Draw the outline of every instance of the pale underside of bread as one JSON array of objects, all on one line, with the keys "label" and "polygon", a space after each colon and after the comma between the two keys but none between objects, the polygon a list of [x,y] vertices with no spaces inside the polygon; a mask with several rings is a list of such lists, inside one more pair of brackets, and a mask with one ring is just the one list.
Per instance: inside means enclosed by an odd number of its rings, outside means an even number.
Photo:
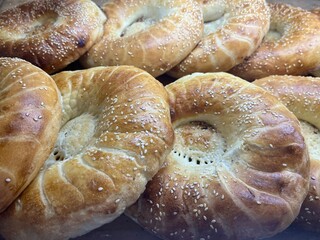
[{"label": "pale underside of bread", "polygon": [[174,146],[163,167],[148,184],[146,190],[136,203],[125,212],[149,231],[165,239],[230,239],[256,239],[275,235],[289,226],[297,216],[307,192],[309,173],[309,157],[297,118],[279,101],[266,91],[247,82],[224,73],[196,74],[184,77],[166,86],[170,97],[171,114],[176,136]]}]

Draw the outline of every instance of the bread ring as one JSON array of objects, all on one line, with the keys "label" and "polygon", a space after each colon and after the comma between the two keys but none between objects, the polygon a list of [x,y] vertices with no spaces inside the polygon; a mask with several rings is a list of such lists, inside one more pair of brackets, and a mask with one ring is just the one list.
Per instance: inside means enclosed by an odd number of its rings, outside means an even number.
[{"label": "bread ring", "polygon": [[[320,77],[320,65],[319,65],[316,70],[311,72],[312,75],[318,77]],[[320,20],[320,6],[319,8],[315,8],[310,11],[315,14],[319,17]],[[320,59],[320,54],[318,56]]]},{"label": "bread ring", "polygon": [[8,9],[0,14],[0,56],[11,57],[20,57],[34,64],[49,73],[57,72],[76,60],[88,50],[103,34],[103,24],[106,18],[103,13],[95,3],[89,0],[36,0]]},{"label": "bread ring", "polygon": [[58,133],[61,117],[61,107],[59,99],[58,90],[55,83],[50,76],[40,69],[23,60],[15,58],[0,58],[0,144],[0,212],[4,211],[9,205],[27,186],[36,176],[53,147]]},{"label": "bread ring", "polygon": [[234,0],[230,1],[220,0],[199,0],[202,4],[204,12],[204,16],[205,26],[203,36],[201,41],[197,46],[184,60],[171,70],[169,71],[169,75],[176,78],[195,72],[214,72],[227,71],[244,60],[244,59],[252,54],[260,44],[264,36],[268,32],[270,21],[270,15],[268,6],[264,0]]},{"label": "bread ring", "polygon": [[62,72],[53,76],[62,95],[63,105],[62,125],[55,148],[38,176],[19,197],[0,217],[0,232],[7,239],[66,239],[81,235],[118,217],[128,205],[134,203],[145,188],[146,183],[158,171],[164,160],[166,154],[171,150],[173,142],[173,133],[169,111],[168,96],[163,86],[150,75],[138,68],[123,66],[119,67],[101,67],[71,72]]},{"label": "bread ring", "polygon": [[320,16],[320,6],[319,8],[315,8],[311,10],[311,12],[319,16]]},{"label": "bread ring", "polygon": [[320,147],[319,135],[320,127],[320,78],[292,76],[270,76],[256,81],[253,83],[266,89],[276,96],[296,115],[301,122],[303,133],[305,137],[310,156],[310,183],[309,192],[303,204],[299,215],[296,222],[300,225],[309,230],[316,231],[320,231],[320,159],[319,155]]},{"label": "bread ring", "polygon": [[186,76],[166,86],[169,93],[172,118],[176,138],[173,149],[167,158],[166,163],[147,186],[146,190],[136,203],[128,209],[127,214],[150,231],[166,239],[253,239],[271,236],[285,229],[297,216],[307,192],[309,172],[309,158],[298,120],[287,108],[264,90],[252,84],[226,73],[208,73]]},{"label": "bread ring", "polygon": [[81,60],[83,66],[87,68],[95,66],[122,65],[132,65],[147,71],[154,76],[158,76],[164,73],[180,62],[196,45],[199,41],[201,37],[203,27],[201,6],[194,0],[145,0],[141,1],[135,0],[111,0],[102,7],[108,18],[104,28],[104,35],[101,41],[95,44]]},{"label": "bread ring", "polygon": [[317,16],[306,10],[286,4],[277,3],[279,4],[269,4],[271,11],[271,19],[270,30],[260,46],[249,58],[242,63],[232,69],[230,73],[241,77],[249,81],[273,75],[305,75],[309,73],[320,65],[320,21]]}]

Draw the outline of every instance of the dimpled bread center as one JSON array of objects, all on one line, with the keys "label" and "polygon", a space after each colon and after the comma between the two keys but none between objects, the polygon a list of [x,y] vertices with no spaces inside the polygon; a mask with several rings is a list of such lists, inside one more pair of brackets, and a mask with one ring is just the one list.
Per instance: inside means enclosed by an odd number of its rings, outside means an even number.
[{"label": "dimpled bread center", "polygon": [[225,24],[229,15],[228,13],[225,13],[225,7],[222,3],[216,2],[213,7],[208,7],[203,9],[204,27],[203,37],[204,36],[206,36],[212,33],[215,33],[218,29],[222,28]]},{"label": "dimpled bread center", "polygon": [[191,122],[175,129],[175,136],[176,138],[173,150],[171,153],[173,159],[179,163],[177,164],[185,165],[202,166],[207,167],[208,165],[215,166],[219,162],[221,162],[226,149],[226,144],[224,139],[219,132],[210,125],[206,123],[202,122]]},{"label": "dimpled bread center", "polygon": [[316,160],[320,160],[320,130],[312,125],[304,121],[300,121],[301,123],[302,131],[305,137],[306,142],[310,156],[311,159]]},{"label": "dimpled bread center", "polygon": [[153,25],[158,22],[163,18],[164,18],[168,15],[167,14],[165,10],[159,7],[151,7],[148,9],[143,10],[142,8],[139,13],[136,14],[135,19],[134,17],[131,21],[127,21],[131,24],[127,25],[121,34],[121,37],[128,37],[142,31],[146,30]]},{"label": "dimpled bread center", "polygon": [[226,22],[229,17],[229,14],[227,14],[221,13],[221,17],[219,14],[219,17],[217,19],[208,21],[205,21],[204,26],[204,31],[203,36],[206,36],[216,32],[218,30],[224,26]]},{"label": "dimpled bread center", "polygon": [[84,148],[88,145],[90,140],[92,140],[96,127],[96,119],[92,115],[88,114],[84,114],[77,117],[67,122],[61,129],[58,137],[53,151],[48,159],[46,164],[52,165],[56,161],[62,161],[69,158],[70,156],[74,156],[81,152],[83,148]]},{"label": "dimpled bread center", "polygon": [[265,36],[264,39],[265,42],[274,42],[280,39],[282,35],[281,33],[274,29],[272,30],[271,28]]},{"label": "dimpled bread center", "polygon": [[270,27],[267,33],[264,37],[264,42],[275,42],[282,38],[286,30],[286,26],[284,26],[280,23],[271,22]]},{"label": "dimpled bread center", "polygon": [[126,28],[122,35],[127,37],[134,34],[145,30],[156,22],[156,20],[151,18],[141,18],[139,19]]},{"label": "dimpled bread center", "polygon": [[29,24],[27,29],[21,30],[26,34],[22,37],[31,36],[32,36],[36,34],[41,34],[46,30],[51,28],[51,26],[55,24],[58,18],[58,14],[54,12],[48,12],[44,17],[44,15],[39,17]]}]

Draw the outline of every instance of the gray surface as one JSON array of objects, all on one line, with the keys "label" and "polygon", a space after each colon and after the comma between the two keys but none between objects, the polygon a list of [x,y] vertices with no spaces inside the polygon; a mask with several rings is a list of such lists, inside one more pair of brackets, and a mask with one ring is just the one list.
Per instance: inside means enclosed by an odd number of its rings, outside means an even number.
[{"label": "gray surface", "polygon": [[[73,240],[93,240],[91,239],[98,240],[158,240],[160,239],[152,235],[148,232],[144,230],[126,216],[123,215],[117,219],[113,222],[105,225],[81,237],[77,238]],[[320,240],[320,233],[316,233],[306,232],[295,228],[295,227],[291,226],[283,232],[271,238],[264,239],[266,240]]]}]

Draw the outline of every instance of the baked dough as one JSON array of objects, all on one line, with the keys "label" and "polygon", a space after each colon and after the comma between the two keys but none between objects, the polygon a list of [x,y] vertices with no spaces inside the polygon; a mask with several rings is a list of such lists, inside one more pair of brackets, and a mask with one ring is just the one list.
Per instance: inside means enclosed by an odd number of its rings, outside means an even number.
[{"label": "baked dough", "polygon": [[164,239],[255,239],[268,237],[280,232],[289,226],[297,216],[307,193],[309,176],[309,157],[298,120],[283,104],[266,91],[246,81],[225,73],[196,73],[182,78],[166,86],[170,99],[171,114],[176,137],[174,146],[164,165],[148,185],[145,192],[134,205],[126,211],[129,216],[151,232]]},{"label": "baked dough", "polygon": [[271,11],[271,20],[270,29],[259,48],[247,59],[242,63],[230,70],[231,73],[247,80],[251,81],[271,75],[306,75],[317,68],[320,64],[320,19],[315,15],[306,10],[286,4],[279,3],[269,4]]},{"label": "baked dough", "polygon": [[30,62],[51,74],[60,70],[76,60],[88,50],[103,34],[103,27],[106,17],[96,4],[89,0],[34,0],[14,7],[0,13],[0,56],[5,57],[17,57],[22,58]]},{"label": "baked dough", "polygon": [[61,105],[58,90],[55,83],[51,77],[42,70],[23,60],[15,58],[0,58],[0,145],[0,212],[4,211],[30,183],[36,176],[53,147],[58,133],[61,117]]},{"label": "baked dough", "polygon": [[319,16],[320,16],[320,6],[319,8],[315,8],[311,10],[311,12]]},{"label": "baked dough", "polygon": [[[311,72],[312,75],[318,77],[320,77],[320,65],[319,65],[316,70]],[[319,17],[320,20],[320,6],[319,8],[315,8],[310,11],[315,14]],[[318,54],[319,59],[320,58],[320,54]]]},{"label": "baked dough", "polygon": [[156,77],[166,72],[185,58],[200,40],[203,27],[203,18],[200,5],[195,0],[140,0],[136,1],[128,0],[112,0],[101,6],[108,18],[104,28],[104,37],[90,49],[88,53],[81,58],[82,65],[86,68],[97,66],[132,65],[145,70]]},{"label": "baked dough", "polygon": [[299,215],[295,222],[307,230],[316,231],[320,232],[320,140],[319,136],[320,132],[320,78],[293,76],[270,76],[256,81],[253,83],[268,90],[285,104],[289,110],[293,112],[300,121],[310,156],[310,185],[308,194],[303,204]]},{"label": "baked dough", "polygon": [[164,87],[150,75],[144,71],[129,66],[119,67],[100,67],[71,72],[62,72],[52,76],[61,92],[63,110],[62,125],[55,147],[37,177],[10,207],[0,215],[0,233],[7,239],[55,239],[59,240],[75,237],[83,234],[111,221],[120,215],[128,205],[133,204],[144,190],[147,181],[151,179],[159,169],[173,144],[173,132],[170,120],[168,97]]},{"label": "baked dough", "polygon": [[265,0],[198,0],[202,5],[204,13],[204,30],[202,38],[200,42],[194,50],[180,63],[167,73],[172,77],[176,78],[196,72],[216,72],[227,71],[251,55],[258,47],[269,28],[270,22],[270,12]]}]

